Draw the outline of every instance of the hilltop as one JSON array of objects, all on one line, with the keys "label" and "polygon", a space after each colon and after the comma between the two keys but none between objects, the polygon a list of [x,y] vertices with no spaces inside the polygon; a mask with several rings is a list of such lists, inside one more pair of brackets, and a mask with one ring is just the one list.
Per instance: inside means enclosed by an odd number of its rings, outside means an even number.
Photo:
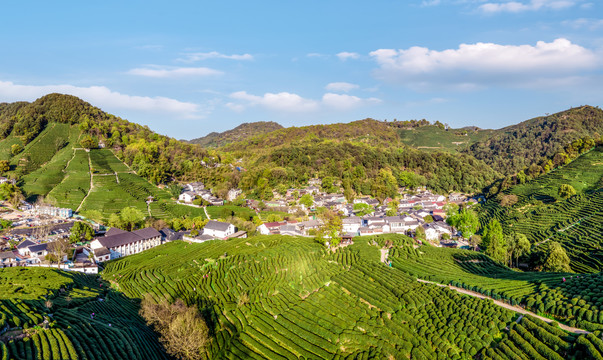
[{"label": "hilltop", "polygon": [[213,132],[203,137],[190,140],[189,143],[193,144],[197,144],[204,147],[221,147],[236,142],[243,141],[277,130],[284,128],[279,124],[275,122],[254,122],[252,123],[244,123],[230,130],[221,133]]},{"label": "hilltop", "polygon": [[471,145],[465,152],[474,156],[507,175],[513,174],[533,164],[552,157],[555,153],[575,140],[588,137],[598,140],[603,136],[603,110],[597,107],[587,106],[582,106],[542,117],[532,119],[507,127],[495,131],[488,137]]}]

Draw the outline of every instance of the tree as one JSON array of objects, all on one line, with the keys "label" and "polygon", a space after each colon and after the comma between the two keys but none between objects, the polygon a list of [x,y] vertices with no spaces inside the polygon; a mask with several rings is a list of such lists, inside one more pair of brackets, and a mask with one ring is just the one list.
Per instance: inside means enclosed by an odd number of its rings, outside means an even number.
[{"label": "tree", "polygon": [[482,243],[482,237],[478,235],[472,235],[469,240],[469,244],[473,247],[474,250],[476,250],[478,246]]},{"label": "tree", "polygon": [[210,340],[208,326],[197,308],[193,306],[187,306],[182,300],[178,299],[171,305],[165,300],[158,304],[155,303],[151,295],[147,294],[141,302],[141,307],[140,314],[160,335],[160,340],[169,354],[180,359],[193,360],[199,360],[205,358],[205,348]]},{"label": "tree", "polygon": [[482,244],[486,254],[493,258],[495,260],[500,262],[504,262],[506,260],[507,252],[505,239],[503,235],[502,227],[499,221],[493,218],[488,224],[484,230],[482,240]]},{"label": "tree", "polygon": [[11,147],[11,153],[13,156],[18,154],[23,151],[23,147],[21,145],[17,144],[13,144]]},{"label": "tree", "polygon": [[121,221],[123,225],[128,231],[132,231],[136,227],[143,223],[145,216],[141,211],[136,208],[132,207],[127,207],[122,209],[119,216]]},{"label": "tree", "polygon": [[557,242],[550,242],[548,248],[546,255],[546,260],[544,261],[543,268],[544,271],[557,272],[571,272],[570,264],[570,260],[564,248]]},{"label": "tree", "polygon": [[340,234],[342,230],[342,221],[338,214],[331,210],[328,209],[322,212],[321,212],[319,216],[322,221],[323,225],[319,229],[316,238],[316,240],[324,244],[327,242],[329,242],[331,246],[336,246],[340,244],[341,238]]},{"label": "tree", "polygon": [[479,228],[479,219],[477,214],[473,210],[469,209],[463,209],[459,215],[459,219],[455,227],[461,232],[463,237],[467,239],[471,238]]},{"label": "tree", "polygon": [[304,194],[299,200],[299,204],[304,205],[305,205],[307,209],[311,208],[314,203],[314,200],[312,195],[308,193],[306,194]]},{"label": "tree", "polygon": [[8,171],[10,170],[10,165],[8,161],[6,160],[0,160],[0,173],[4,174]]},{"label": "tree", "polygon": [[176,183],[171,183],[167,188],[168,191],[173,198],[178,199],[178,198],[182,191],[183,187],[180,185]]},{"label": "tree", "polygon": [[511,206],[517,203],[518,202],[518,198],[516,195],[512,194],[508,195],[503,195],[500,202],[500,205],[504,207]]},{"label": "tree", "polygon": [[568,184],[563,184],[559,186],[558,194],[561,198],[566,199],[572,196],[576,195],[576,191],[573,186],[572,186]]},{"label": "tree", "polygon": [[531,245],[529,241],[525,235],[520,233],[513,233],[505,237],[508,246],[509,262],[510,267],[512,267],[512,259],[515,258],[516,267],[518,267],[518,257],[528,254],[530,249]]},{"label": "tree", "polygon": [[87,135],[80,141],[80,145],[84,148],[88,149],[97,148],[98,146],[98,141],[91,136],[89,135]]},{"label": "tree", "polygon": [[94,235],[94,231],[91,226],[86,223],[80,221],[76,221],[71,229],[71,233],[69,238],[71,243],[75,243],[83,241],[88,241],[92,239]]},{"label": "tree", "polygon": [[374,208],[371,206],[365,203],[355,203],[353,207],[353,211],[359,216],[363,216],[374,213]]},{"label": "tree", "polygon": [[63,238],[58,238],[58,239],[48,244],[48,250],[53,256],[47,257],[51,262],[55,261],[60,263],[66,255],[69,255],[69,250],[71,246],[69,239]]},{"label": "tree", "polygon": [[415,230],[415,239],[423,242],[426,240],[426,236],[424,228],[422,226],[418,226]]}]

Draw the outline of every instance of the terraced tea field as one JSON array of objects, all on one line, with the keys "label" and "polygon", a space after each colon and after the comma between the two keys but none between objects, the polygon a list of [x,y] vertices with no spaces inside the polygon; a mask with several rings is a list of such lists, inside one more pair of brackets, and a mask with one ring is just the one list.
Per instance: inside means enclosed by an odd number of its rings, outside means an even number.
[{"label": "terraced tea field", "polygon": [[[505,339],[505,346],[517,348],[519,358],[532,358],[536,354],[550,358],[584,356],[591,347],[576,342],[591,344],[591,339],[571,335],[553,326],[529,323],[525,320],[507,330],[515,318],[515,314],[488,301],[462,295],[448,289],[420,283],[413,277],[395,266],[389,267],[379,261],[380,247],[392,242],[396,248],[412,247],[412,241],[402,236],[393,236],[357,238],[355,244],[332,253],[311,239],[280,236],[267,236],[192,244],[175,242],[108,263],[103,276],[114,288],[135,299],[150,293],[156,300],[181,298],[189,304],[197,304],[203,309],[215,335],[207,351],[208,358],[231,359],[313,359],[424,358],[470,359],[481,353],[483,358],[506,359],[505,348],[493,339]],[[557,343],[570,345],[561,348]]]},{"label": "terraced tea field", "polygon": [[[128,299],[119,293],[111,291],[94,276],[65,272],[44,268],[9,268],[0,270],[0,330],[0,359],[32,360],[37,359],[64,360],[89,359],[168,359],[156,336],[138,315],[138,303]],[[45,319],[49,320],[47,329],[43,324]]]},{"label": "terraced tea field", "polygon": [[480,293],[507,302],[512,305],[520,305],[538,314],[553,318],[581,328],[592,330],[603,330],[603,273],[580,275],[565,273],[525,272],[512,270],[493,261],[487,256],[473,251],[422,246],[417,249],[410,247],[394,248],[390,250],[389,258],[395,268],[418,278],[444,284],[448,284]]},{"label": "terraced tea field", "polygon": [[[550,240],[560,242],[566,250],[572,261],[571,266],[575,272],[597,272],[603,270],[603,187],[603,166],[603,147],[597,147],[569,164],[525,184],[515,186],[505,191],[506,196],[512,194],[518,196],[518,203],[510,207],[503,207],[494,199],[486,202],[482,209],[480,220],[482,227],[492,219],[500,220],[505,233],[518,232],[525,234],[533,244],[540,244]],[[571,184],[579,194],[566,200],[559,199],[558,190],[561,184]]]}]

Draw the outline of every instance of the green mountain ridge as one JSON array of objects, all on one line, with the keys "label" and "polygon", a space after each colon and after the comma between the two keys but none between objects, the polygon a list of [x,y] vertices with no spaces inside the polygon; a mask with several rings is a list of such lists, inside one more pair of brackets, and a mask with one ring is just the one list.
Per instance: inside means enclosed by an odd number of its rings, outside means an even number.
[{"label": "green mountain ridge", "polygon": [[196,144],[205,147],[221,147],[232,143],[241,141],[284,128],[281,125],[275,122],[254,122],[252,123],[244,123],[230,130],[221,133],[213,132],[203,137],[190,140],[187,143]]}]

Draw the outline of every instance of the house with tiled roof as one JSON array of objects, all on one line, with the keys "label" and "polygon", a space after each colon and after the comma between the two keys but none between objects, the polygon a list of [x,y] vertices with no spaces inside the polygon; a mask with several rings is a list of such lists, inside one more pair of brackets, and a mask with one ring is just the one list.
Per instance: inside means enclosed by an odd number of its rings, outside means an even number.
[{"label": "house with tiled roof", "polygon": [[90,246],[95,254],[97,250],[102,253],[106,253],[105,248],[109,250],[111,255],[110,260],[124,256],[135,254],[159,245],[161,244],[161,234],[153,228],[146,228],[130,232],[112,227],[103,237],[98,238],[91,242]]}]

